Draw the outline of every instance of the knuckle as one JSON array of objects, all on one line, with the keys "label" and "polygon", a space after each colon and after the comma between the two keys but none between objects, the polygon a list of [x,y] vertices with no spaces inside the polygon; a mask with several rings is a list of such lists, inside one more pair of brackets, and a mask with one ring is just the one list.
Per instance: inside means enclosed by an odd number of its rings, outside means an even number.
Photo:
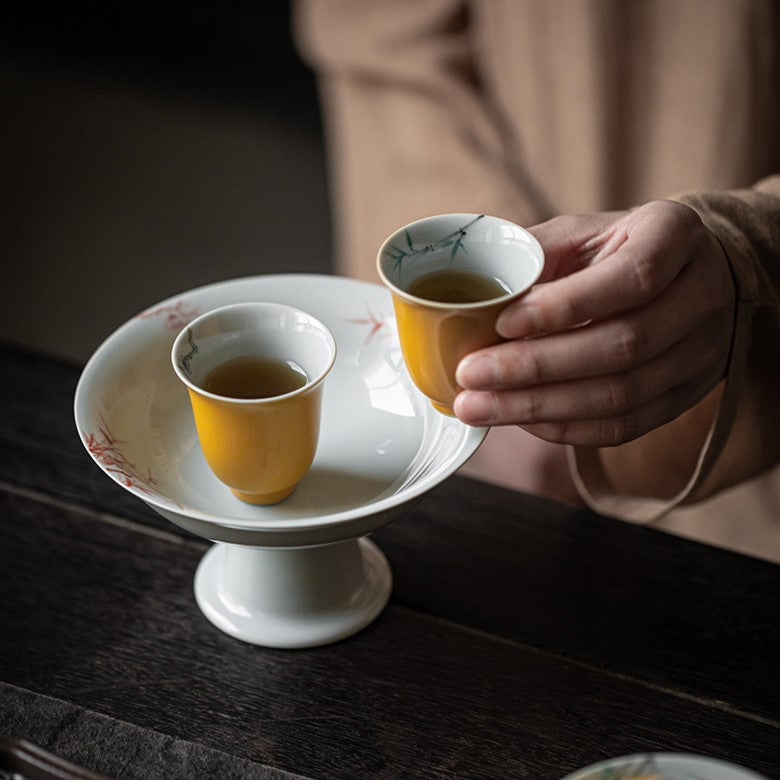
[{"label": "knuckle", "polygon": [[698,231],[704,229],[704,224],[699,215],[694,209],[687,205],[675,202],[676,209],[675,214],[682,228],[691,231]]},{"label": "knuckle", "polygon": [[686,204],[673,200],[663,200],[651,201],[652,207],[658,210],[659,215],[667,220],[676,227],[686,230],[694,230],[700,228],[703,224],[697,212],[691,207]]},{"label": "knuckle", "polygon": [[627,414],[618,414],[612,417],[603,419],[592,425],[590,433],[590,445],[598,447],[610,447],[622,445],[636,438],[640,435],[637,416],[631,412]]},{"label": "knuckle", "polygon": [[534,348],[530,348],[525,351],[519,366],[523,382],[532,385],[543,383],[546,374],[544,364],[538,352]]},{"label": "knuckle", "polygon": [[633,284],[636,291],[644,300],[653,297],[658,290],[661,283],[661,275],[658,263],[656,261],[654,255],[637,257],[632,266],[633,277]]},{"label": "knuckle", "polygon": [[630,418],[626,415],[622,415],[611,419],[605,422],[603,427],[602,434],[604,442],[606,446],[617,446],[629,441],[635,437],[632,432],[632,426],[630,422]]},{"label": "knuckle", "polygon": [[623,414],[634,406],[637,395],[635,383],[630,376],[620,375],[611,378],[608,385],[608,395],[607,402],[609,406],[609,411],[613,414]]},{"label": "knuckle", "polygon": [[629,320],[622,325],[612,344],[616,368],[622,368],[632,366],[641,361],[645,355],[649,340],[647,332],[636,320]]},{"label": "knuckle", "polygon": [[544,418],[544,412],[542,400],[534,393],[524,393],[519,401],[519,412],[522,420],[529,422],[541,422]]}]

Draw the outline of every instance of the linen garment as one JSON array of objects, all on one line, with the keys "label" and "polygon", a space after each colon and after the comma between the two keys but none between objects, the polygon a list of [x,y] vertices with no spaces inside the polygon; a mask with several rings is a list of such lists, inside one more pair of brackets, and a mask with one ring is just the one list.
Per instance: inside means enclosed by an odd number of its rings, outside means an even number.
[{"label": "linen garment", "polygon": [[[376,281],[375,258],[382,241],[400,226],[426,215],[448,212],[487,212],[529,226],[559,214],[626,209],[656,198],[675,198],[693,207],[725,248],[737,289],[736,323],[727,376],[709,397],[676,420],[619,448],[569,448],[572,477],[584,501],[598,511],[780,561],[780,308],[780,151],[778,147],[780,80],[780,5],[766,0],[301,0],[294,7],[294,28],[299,50],[319,76],[330,171],[336,266],[340,273]],[[511,487],[513,436],[522,447],[522,431],[494,428],[468,473]],[[489,445],[500,437],[505,453],[491,461]],[[679,442],[696,443],[690,453]]]}]

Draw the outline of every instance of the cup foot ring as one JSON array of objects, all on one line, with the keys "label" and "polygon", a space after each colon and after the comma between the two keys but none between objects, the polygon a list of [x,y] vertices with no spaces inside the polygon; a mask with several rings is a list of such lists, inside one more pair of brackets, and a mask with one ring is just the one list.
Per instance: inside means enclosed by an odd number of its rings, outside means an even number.
[{"label": "cup foot ring", "polygon": [[278,491],[263,494],[255,493],[248,493],[235,490],[231,488],[231,492],[242,501],[254,505],[271,505],[279,503],[291,495],[295,486]]}]

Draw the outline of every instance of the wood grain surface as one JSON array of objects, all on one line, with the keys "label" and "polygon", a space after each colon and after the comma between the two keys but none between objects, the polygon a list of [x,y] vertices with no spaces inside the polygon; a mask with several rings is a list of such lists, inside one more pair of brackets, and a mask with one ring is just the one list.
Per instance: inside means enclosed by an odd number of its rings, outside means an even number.
[{"label": "wood grain surface", "polygon": [[[99,472],[78,440],[71,411],[78,367],[12,348],[1,348],[0,399],[0,683],[104,717],[234,757],[238,765],[276,768],[310,777],[511,777],[555,780],[574,769],[611,756],[654,750],[690,752],[731,760],[773,778],[780,777],[780,713],[778,684],[780,577],[774,565],[458,477],[446,481],[409,512],[373,536],[390,561],[395,576],[392,601],[380,618],[360,634],[326,648],[282,652],[244,644],[217,631],[199,612],[191,592],[194,569],[209,545],[166,522]],[[86,768],[128,768],[127,743]],[[0,687],[0,706],[7,729],[25,714],[5,707]],[[83,747],[62,757],[90,761]]]}]

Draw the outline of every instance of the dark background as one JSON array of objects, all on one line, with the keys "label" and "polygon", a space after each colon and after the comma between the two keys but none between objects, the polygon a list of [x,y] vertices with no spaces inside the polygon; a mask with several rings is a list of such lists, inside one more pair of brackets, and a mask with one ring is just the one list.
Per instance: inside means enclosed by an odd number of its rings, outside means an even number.
[{"label": "dark background", "polygon": [[248,275],[283,272],[330,272],[331,239],[321,125],[314,78],[293,47],[288,1],[75,4],[15,11],[0,27],[0,160],[0,290],[0,338],[81,362],[116,328],[133,315],[164,298],[202,284]]}]

